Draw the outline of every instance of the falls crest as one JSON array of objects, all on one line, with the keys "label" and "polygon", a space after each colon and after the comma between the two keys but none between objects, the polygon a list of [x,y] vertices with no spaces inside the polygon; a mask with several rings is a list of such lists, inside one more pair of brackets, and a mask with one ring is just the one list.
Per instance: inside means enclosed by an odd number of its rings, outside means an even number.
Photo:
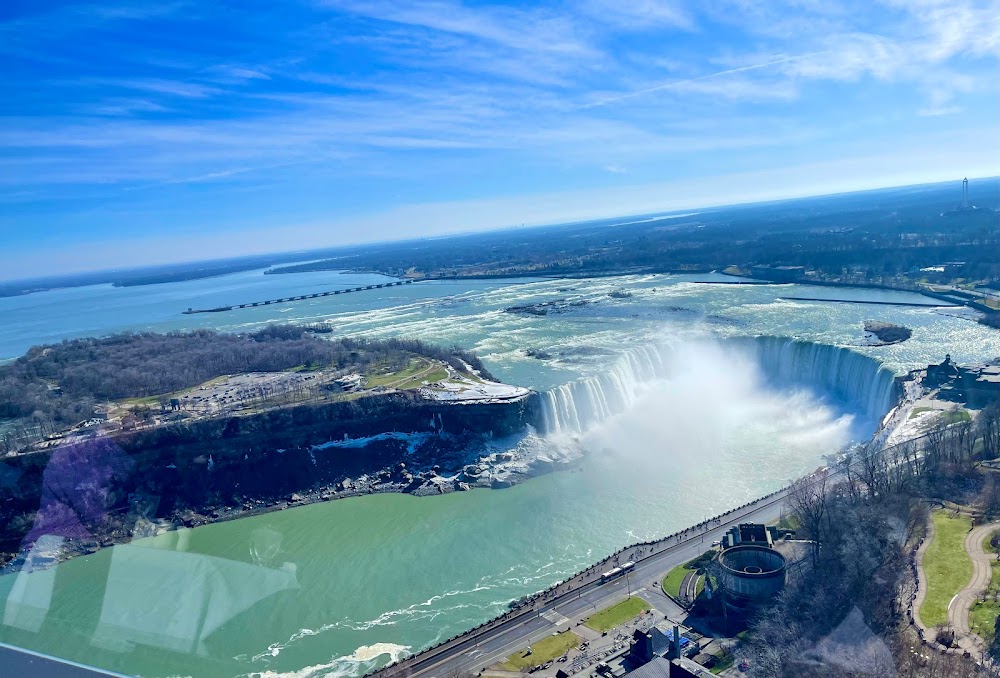
[{"label": "falls crest", "polygon": [[[720,346],[736,351],[732,357],[745,356],[755,363],[765,378],[779,386],[805,386],[829,393],[863,411],[873,420],[879,420],[894,404],[898,397],[898,388],[893,374],[876,359],[846,348],[784,337],[763,336],[720,340]],[[627,409],[635,402],[639,390],[644,383],[668,377],[678,366],[678,352],[669,345],[648,345],[625,351],[607,371],[559,386],[541,394],[542,429],[545,434],[581,433],[590,426]]]}]

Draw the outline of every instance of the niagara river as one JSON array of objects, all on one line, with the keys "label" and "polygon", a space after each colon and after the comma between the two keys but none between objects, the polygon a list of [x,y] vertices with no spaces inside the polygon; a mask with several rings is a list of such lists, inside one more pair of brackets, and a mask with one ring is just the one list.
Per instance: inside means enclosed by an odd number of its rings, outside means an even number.
[{"label": "niagara river", "polygon": [[[969,313],[911,293],[782,285],[728,285],[724,275],[650,275],[601,278],[431,281],[362,293],[214,314],[181,315],[187,307],[210,307],[388,281],[383,276],[321,272],[270,276],[250,271],[210,279],[143,287],[88,286],[0,299],[0,359],[14,359],[33,345],[121,331],[166,331],[206,327],[240,332],[272,322],[328,323],[338,335],[412,338],[470,349],[504,382],[537,390],[545,403],[543,426],[524,438],[493,444],[525,446],[541,456],[576,458],[575,462],[510,488],[421,497],[385,494],[339,500],[148,537],[41,570],[0,577],[1,641],[126,673],[147,676],[356,676],[474,626],[506,609],[508,602],[544,588],[629,543],[663,536],[782,487],[824,463],[824,458],[870,436],[897,397],[895,378],[949,355],[960,364],[1000,357],[1000,333],[975,323]],[[909,340],[888,346],[868,345],[862,325],[873,318],[913,329]],[[793,296],[916,304],[901,306],[787,300]]]}]

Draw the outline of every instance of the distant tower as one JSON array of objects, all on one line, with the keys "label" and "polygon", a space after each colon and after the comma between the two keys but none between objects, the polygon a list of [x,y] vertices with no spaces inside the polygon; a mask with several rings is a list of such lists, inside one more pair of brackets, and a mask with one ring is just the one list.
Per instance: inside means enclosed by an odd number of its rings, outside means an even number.
[{"label": "distant tower", "polygon": [[969,209],[968,192],[968,179],[964,177],[963,182],[963,190],[962,209]]}]

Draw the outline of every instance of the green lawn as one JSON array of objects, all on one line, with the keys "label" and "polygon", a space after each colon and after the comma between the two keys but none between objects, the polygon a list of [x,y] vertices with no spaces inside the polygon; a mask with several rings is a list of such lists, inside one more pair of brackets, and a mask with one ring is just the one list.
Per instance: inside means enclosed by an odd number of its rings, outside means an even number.
[{"label": "green lawn", "polygon": [[679,596],[680,588],[684,578],[690,571],[682,564],[671,569],[662,580],[662,590],[669,595],[675,598]]},{"label": "green lawn", "polygon": [[527,649],[512,654],[496,666],[497,669],[508,671],[522,672],[563,655],[570,649],[578,646],[581,642],[581,638],[571,631],[565,631],[556,635],[546,637],[530,646],[531,654],[527,654]]},{"label": "green lawn", "polygon": [[959,408],[960,409],[945,411],[940,418],[947,424],[952,424],[971,421],[971,416],[967,410]]},{"label": "green lawn", "polygon": [[955,594],[969,583],[973,572],[973,566],[964,549],[964,539],[971,526],[970,518],[963,515],[955,516],[951,511],[938,510],[931,512],[935,532],[932,540],[924,556],[923,563],[927,578],[927,592],[926,597],[919,611],[920,618],[927,627],[932,627],[946,623],[948,606]]},{"label": "green lawn", "polygon": [[[1000,563],[993,561],[991,565],[991,580],[985,595],[986,601],[977,601],[970,610],[970,625],[971,629],[989,643],[994,637],[995,624],[1000,612]],[[991,546],[990,541],[992,535],[986,535],[983,546],[985,552],[991,554],[997,553],[995,549]]]},{"label": "green lawn", "polygon": [[[958,408],[954,410],[940,410],[940,417],[941,421],[948,425],[963,422],[971,421],[971,416],[968,411],[962,408]],[[917,417],[919,414],[935,410],[935,408],[923,406],[912,408],[908,418],[912,419]]]},{"label": "green lawn", "polygon": [[[715,551],[710,550],[702,554],[696,558],[686,563],[675,567],[670,570],[661,582],[662,590],[669,595],[675,598],[679,596],[680,588],[684,578],[688,572],[695,571],[706,568],[711,561],[715,556]],[[697,593],[700,593],[704,586],[704,582],[700,582]]]},{"label": "green lawn", "polygon": [[387,372],[379,374],[372,374],[366,377],[366,386],[371,387],[384,386],[398,382],[402,380],[406,380],[427,367],[427,365],[423,360],[417,359],[411,359],[407,367],[402,370],[394,372]]},{"label": "green lawn", "polygon": [[586,619],[584,624],[595,631],[602,632],[610,630],[636,617],[651,607],[643,598],[631,597],[623,601],[600,611]]},{"label": "green lawn", "polygon": [[730,653],[716,663],[709,671],[713,674],[718,674],[734,665],[735,661],[735,654]]},{"label": "green lawn", "polygon": [[443,366],[436,366],[428,372],[424,372],[433,365],[424,359],[412,359],[405,369],[401,371],[370,375],[366,379],[366,386],[370,388],[385,386],[402,390],[420,387],[425,382],[432,383],[444,379],[449,375]]},{"label": "green lawn", "polygon": [[447,378],[448,374],[445,369],[439,368],[422,375],[414,377],[396,386],[396,388],[402,389],[417,388],[425,383],[432,384],[436,382]]}]

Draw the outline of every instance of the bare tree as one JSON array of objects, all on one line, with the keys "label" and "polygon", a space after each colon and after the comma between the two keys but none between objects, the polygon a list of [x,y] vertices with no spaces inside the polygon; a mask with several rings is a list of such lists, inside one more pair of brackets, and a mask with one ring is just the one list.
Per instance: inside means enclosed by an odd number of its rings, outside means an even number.
[{"label": "bare tree", "polygon": [[[799,518],[801,524],[807,534],[818,544],[824,540],[827,517],[827,487],[829,472],[824,469],[812,475],[795,481],[789,489],[788,498],[792,510]],[[814,559],[816,556],[816,550],[814,546]]]}]

